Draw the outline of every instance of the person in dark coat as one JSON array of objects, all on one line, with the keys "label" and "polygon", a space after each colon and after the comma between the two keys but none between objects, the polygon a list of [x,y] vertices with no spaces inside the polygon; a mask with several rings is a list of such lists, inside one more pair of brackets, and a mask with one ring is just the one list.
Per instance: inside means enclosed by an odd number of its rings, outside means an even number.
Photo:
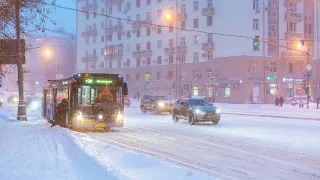
[{"label": "person in dark coat", "polygon": [[284,102],[284,101],[283,97],[280,97],[279,101],[280,107],[282,107]]},{"label": "person in dark coat", "polygon": [[279,104],[279,98],[277,97],[275,101],[275,103],[276,107],[280,107]]},{"label": "person in dark coat", "polygon": [[55,119],[51,127],[56,126],[54,125],[59,125],[61,127],[66,127],[66,116],[68,109],[68,101],[65,99],[63,99],[58,105],[56,109],[56,114]]}]

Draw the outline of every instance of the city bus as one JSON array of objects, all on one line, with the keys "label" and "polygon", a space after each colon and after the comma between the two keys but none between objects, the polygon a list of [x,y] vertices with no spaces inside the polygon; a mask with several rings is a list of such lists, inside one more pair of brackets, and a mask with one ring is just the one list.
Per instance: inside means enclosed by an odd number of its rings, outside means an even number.
[{"label": "city bus", "polygon": [[58,114],[57,109],[58,104],[64,99],[68,101],[68,109],[65,118],[65,123],[67,127],[73,130],[88,130],[109,129],[113,127],[123,127],[124,113],[124,97],[128,95],[128,90],[127,83],[125,83],[122,75],[116,74],[78,73],[69,78],[58,80],[47,80],[43,88],[42,107],[42,114],[45,119],[54,124],[55,118]]}]

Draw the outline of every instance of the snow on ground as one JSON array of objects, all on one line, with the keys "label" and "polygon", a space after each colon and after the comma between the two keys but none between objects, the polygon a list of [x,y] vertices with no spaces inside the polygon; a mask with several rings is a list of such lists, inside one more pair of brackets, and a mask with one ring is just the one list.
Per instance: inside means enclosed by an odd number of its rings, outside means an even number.
[{"label": "snow on ground", "polygon": [[109,134],[97,133],[90,134],[91,137],[104,142],[111,143],[119,145],[166,159],[213,175],[221,178],[232,179],[320,179],[320,122],[289,119],[228,115],[224,114],[219,125],[214,125],[211,123],[199,123],[194,126],[189,125],[186,121],[181,120],[177,123],[173,123],[170,115],[164,115],[156,116],[152,114],[142,114],[138,108],[127,108],[125,117],[125,127],[118,132]]},{"label": "snow on ground", "polygon": [[103,142],[94,139],[83,133],[77,133],[58,127],[50,128],[50,125],[40,118],[39,112],[28,112],[29,117],[27,122],[18,122],[15,120],[16,108],[10,107],[1,107],[0,112],[0,180],[18,180],[22,179],[27,180],[35,180],[39,179],[54,180],[60,179],[67,180],[75,180],[82,179],[86,180],[93,179],[138,179],[136,180],[151,179],[159,180],[168,179],[214,179],[213,177],[184,167],[178,166],[154,157],[141,153],[134,152]]}]

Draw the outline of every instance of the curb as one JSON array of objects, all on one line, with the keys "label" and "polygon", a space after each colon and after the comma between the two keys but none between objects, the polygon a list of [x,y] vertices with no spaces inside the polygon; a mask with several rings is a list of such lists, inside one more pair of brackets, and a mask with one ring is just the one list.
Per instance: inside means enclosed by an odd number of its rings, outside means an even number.
[{"label": "curb", "polygon": [[249,116],[264,117],[279,118],[292,119],[303,120],[307,120],[320,121],[320,118],[309,118],[301,117],[285,116],[270,115],[266,115],[252,114],[241,113],[237,113],[225,112],[227,113],[223,113],[221,114],[236,115]]}]

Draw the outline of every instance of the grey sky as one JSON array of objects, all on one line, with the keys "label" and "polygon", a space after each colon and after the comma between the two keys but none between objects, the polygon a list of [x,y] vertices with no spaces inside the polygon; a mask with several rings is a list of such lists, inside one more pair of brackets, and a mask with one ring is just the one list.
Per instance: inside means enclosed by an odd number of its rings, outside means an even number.
[{"label": "grey sky", "polygon": [[[58,28],[63,27],[66,31],[75,33],[76,29],[76,12],[74,11],[57,8],[56,7],[53,11],[53,14],[50,15],[51,18],[55,20],[56,24],[56,26],[52,25],[53,24],[48,24],[47,28]],[[76,4],[75,1],[77,0],[56,0],[56,4],[62,6],[64,6],[72,8],[76,8]]]}]

